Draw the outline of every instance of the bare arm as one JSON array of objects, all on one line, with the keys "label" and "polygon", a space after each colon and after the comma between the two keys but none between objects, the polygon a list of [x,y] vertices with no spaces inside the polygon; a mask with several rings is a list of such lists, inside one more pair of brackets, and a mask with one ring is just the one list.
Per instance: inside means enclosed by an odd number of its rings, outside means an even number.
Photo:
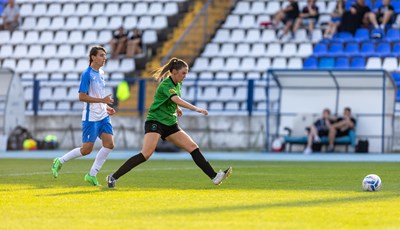
[{"label": "bare arm", "polygon": [[100,98],[92,97],[86,94],[87,93],[80,92],[79,95],[79,100],[83,102],[92,103],[99,103],[112,104],[114,101],[111,97],[112,94],[110,94],[104,97],[105,98]]},{"label": "bare arm", "polygon": [[190,110],[195,111],[199,113],[201,113],[205,115],[208,115],[208,111],[204,109],[200,108],[197,107],[186,101],[179,97],[179,96],[176,95],[171,97],[171,100],[179,106]]}]

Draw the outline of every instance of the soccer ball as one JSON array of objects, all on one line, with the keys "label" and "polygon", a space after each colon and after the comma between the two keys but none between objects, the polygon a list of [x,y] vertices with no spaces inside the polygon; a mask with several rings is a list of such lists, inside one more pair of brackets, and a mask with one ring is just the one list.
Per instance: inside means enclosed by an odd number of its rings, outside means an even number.
[{"label": "soccer ball", "polygon": [[382,186],[382,182],[379,176],[374,174],[368,174],[364,179],[362,183],[363,189],[366,191],[378,191],[381,187]]}]

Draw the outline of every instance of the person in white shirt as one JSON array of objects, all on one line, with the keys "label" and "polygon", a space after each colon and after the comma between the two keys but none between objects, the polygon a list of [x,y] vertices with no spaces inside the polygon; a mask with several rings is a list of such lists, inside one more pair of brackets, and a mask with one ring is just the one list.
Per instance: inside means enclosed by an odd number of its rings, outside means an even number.
[{"label": "person in white shirt", "polygon": [[94,143],[98,137],[102,140],[102,147],[97,154],[94,162],[88,174],[85,175],[84,180],[95,186],[100,186],[96,176],[98,172],[105,162],[107,157],[114,147],[113,130],[109,116],[114,114],[115,110],[107,104],[112,104],[114,100],[111,98],[111,94],[105,96],[105,90],[104,71],[100,68],[105,65],[106,57],[106,49],[100,46],[95,46],[91,48],[89,55],[90,61],[88,68],[82,73],[79,91],[79,100],[83,102],[84,106],[82,116],[82,139],[83,145],[70,151],[60,158],[55,158],[53,162],[52,171],[54,178],[58,178],[58,173],[64,163],[73,159],[90,154],[93,149]]},{"label": "person in white shirt", "polygon": [[3,17],[3,24],[0,29],[12,31],[18,28],[20,23],[20,10],[18,6],[16,5],[14,0],[8,0],[8,3],[6,7],[3,12],[2,19]]}]

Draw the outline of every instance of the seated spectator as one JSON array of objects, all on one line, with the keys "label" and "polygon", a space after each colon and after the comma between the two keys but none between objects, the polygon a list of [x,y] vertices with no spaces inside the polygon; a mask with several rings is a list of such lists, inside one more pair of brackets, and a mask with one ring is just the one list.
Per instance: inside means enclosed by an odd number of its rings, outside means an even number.
[{"label": "seated spectator", "polygon": [[330,127],[331,125],[334,121],[332,117],[331,118],[331,113],[329,109],[324,109],[322,115],[322,117],[315,122],[314,123],[314,124],[310,126],[310,130],[308,136],[308,140],[306,148],[304,151],[304,154],[308,154],[312,153],[312,146],[313,142],[317,142],[316,143],[320,142],[320,137],[324,137],[328,136]]},{"label": "seated spectator", "polygon": [[309,39],[311,40],[312,32],[318,20],[319,16],[319,10],[317,6],[316,5],[315,0],[308,0],[306,5],[302,10],[302,11],[299,16],[296,20],[293,29],[293,33],[295,33],[300,27],[303,22],[306,27],[307,25],[307,31]]},{"label": "seated spectator", "polygon": [[390,25],[394,23],[395,19],[394,7],[391,5],[391,1],[389,0],[383,0],[382,2],[383,4],[374,12],[370,12],[367,14],[369,21],[375,28],[376,29],[385,29],[386,25]]},{"label": "seated spectator", "polygon": [[127,49],[126,56],[129,57],[133,57],[134,55],[141,54],[142,52],[142,35],[140,31],[136,28],[135,27],[132,31],[131,35],[130,33],[129,39],[127,45]]},{"label": "seated spectator", "polygon": [[332,38],[335,33],[336,33],[337,29],[340,24],[342,16],[345,11],[345,1],[343,0],[338,0],[336,4],[335,8],[331,15],[331,20],[328,25],[324,33],[324,38]]},{"label": "seated spectator", "polygon": [[371,11],[371,9],[365,4],[365,0],[357,0],[350,8],[350,10],[345,12],[342,17],[341,23],[339,27],[339,30],[343,32],[351,32],[349,33],[355,34],[356,30],[362,26],[363,24],[367,19],[367,13]]},{"label": "seated spectator", "polygon": [[355,127],[356,123],[356,118],[352,117],[351,110],[349,107],[345,107],[343,112],[343,116],[338,118],[335,122],[335,123],[330,126],[329,133],[328,138],[329,136],[329,141],[328,152],[333,152],[334,150],[334,142],[336,137],[340,137],[349,135],[350,130],[351,130]]},{"label": "seated spectator", "polygon": [[20,10],[18,6],[16,5],[14,0],[8,0],[8,3],[6,7],[3,12],[2,19],[3,17],[3,24],[0,29],[12,31],[18,28],[20,24]]},{"label": "seated spectator", "polygon": [[281,39],[287,34],[288,34],[290,30],[293,26],[296,19],[299,15],[299,9],[298,4],[296,0],[289,0],[289,4],[283,9],[279,11],[274,15],[273,20],[273,25],[278,26],[281,21],[282,21],[284,25],[284,29],[282,33],[278,36],[280,40]]},{"label": "seated spectator", "polygon": [[113,37],[109,43],[110,44],[111,52],[111,58],[115,59],[118,55],[127,53],[126,52],[127,40],[127,34],[122,26],[121,26],[113,33]]}]

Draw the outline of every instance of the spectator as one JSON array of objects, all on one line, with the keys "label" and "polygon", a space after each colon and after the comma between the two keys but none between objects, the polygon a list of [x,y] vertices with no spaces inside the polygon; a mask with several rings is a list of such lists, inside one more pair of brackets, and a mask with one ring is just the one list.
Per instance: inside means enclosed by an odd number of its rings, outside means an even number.
[{"label": "spectator", "polygon": [[357,0],[350,8],[350,10],[345,12],[342,17],[341,23],[339,29],[340,31],[347,32],[354,34],[358,28],[360,28],[363,23],[367,20],[367,13],[371,11],[369,7],[365,4],[365,0]]},{"label": "spectator", "polygon": [[308,140],[306,148],[304,151],[304,154],[308,154],[312,153],[312,146],[313,142],[320,142],[320,137],[324,137],[328,136],[329,132],[329,130],[334,121],[331,116],[331,113],[329,109],[324,109],[321,118],[317,120],[314,124],[310,126],[310,130],[308,136]]},{"label": "spectator", "polygon": [[127,53],[126,52],[127,42],[127,34],[122,26],[121,26],[113,33],[113,37],[109,43],[111,48],[111,58],[115,59],[118,55]]},{"label": "spectator", "polygon": [[299,15],[299,9],[298,4],[296,0],[289,0],[289,4],[283,9],[277,12],[274,16],[273,21],[273,23],[276,27],[282,21],[284,25],[284,29],[282,33],[278,36],[280,40],[281,39],[286,35],[293,26],[296,19]]},{"label": "spectator", "polygon": [[331,15],[331,20],[328,25],[326,29],[324,34],[324,38],[332,38],[340,24],[342,16],[345,11],[345,1],[343,0],[338,0],[335,8]]},{"label": "spectator", "polygon": [[368,18],[370,23],[376,28],[374,29],[385,29],[386,25],[390,25],[394,23],[395,19],[394,8],[391,4],[391,0],[382,0],[382,5],[374,12],[369,12],[367,15]]},{"label": "spectator", "polygon": [[311,40],[312,32],[318,20],[319,16],[319,10],[317,6],[316,5],[315,0],[308,0],[306,5],[302,10],[302,11],[297,18],[294,25],[293,29],[293,33],[295,33],[300,27],[303,22],[304,22],[305,26],[307,26],[307,33],[310,40]]},{"label": "spectator", "polygon": [[126,53],[127,57],[132,57],[135,55],[142,53],[142,35],[140,31],[136,28],[135,27],[132,31],[132,33],[127,43],[127,49]]},{"label": "spectator", "polygon": [[355,127],[356,123],[356,119],[352,117],[351,110],[349,107],[345,107],[343,112],[343,116],[338,118],[333,125],[330,126],[329,133],[328,138],[329,136],[329,141],[328,152],[333,152],[334,150],[334,141],[336,137],[340,137],[349,135],[350,130],[351,130]]},{"label": "spectator", "polygon": [[16,5],[14,0],[8,0],[8,3],[6,7],[3,12],[2,19],[3,17],[3,24],[0,29],[12,31],[18,28],[20,23],[20,10],[18,6]]}]

